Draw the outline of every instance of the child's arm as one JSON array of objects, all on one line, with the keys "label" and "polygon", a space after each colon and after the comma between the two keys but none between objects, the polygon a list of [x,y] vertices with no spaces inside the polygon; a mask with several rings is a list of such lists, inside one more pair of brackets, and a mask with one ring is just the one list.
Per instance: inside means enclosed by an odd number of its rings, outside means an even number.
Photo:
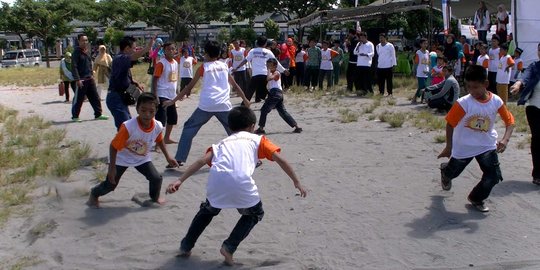
[{"label": "child's arm", "polygon": [[452,146],[453,132],[454,128],[448,123],[447,122],[446,129],[446,145],[442,152],[438,155],[438,158],[446,157],[450,158],[451,156]]},{"label": "child's arm", "polygon": [[182,100],[184,96],[190,93],[192,89],[198,81],[200,79],[203,66],[200,66],[198,70],[194,75],[194,77],[191,82],[182,89],[173,100],[164,101],[162,106],[167,107],[173,105],[176,101],[181,100]]},{"label": "child's arm", "polygon": [[118,151],[114,148],[112,144],[110,145],[109,154],[110,159],[107,176],[107,180],[113,185],[116,185],[116,161],[117,153]]},{"label": "child's arm", "polygon": [[503,138],[497,143],[497,153],[501,153],[505,151],[510,138],[513,132],[515,124],[515,120],[513,116],[509,110],[507,109],[506,105],[503,105],[498,111],[499,114],[501,118],[505,123],[506,128],[505,131]]},{"label": "child's arm", "polygon": [[247,59],[245,59],[241,61],[236,68],[233,68],[232,71],[234,72],[238,71],[236,70],[241,67],[247,63]]},{"label": "child's arm", "polygon": [[171,194],[177,191],[183,182],[206,164],[210,164],[213,157],[213,153],[212,151],[208,151],[205,155],[187,168],[186,170],[178,180],[170,184],[169,185],[166,191],[166,193],[170,193]]},{"label": "child's arm", "polygon": [[160,140],[160,141],[156,143],[159,148],[160,148],[164,155],[169,165],[173,167],[174,168],[178,167],[179,165],[177,161],[175,159],[171,158],[163,141],[163,139]]},{"label": "child's arm", "polygon": [[272,154],[272,158],[292,180],[294,184],[295,188],[297,188],[300,192],[300,196],[302,197],[306,197],[307,193],[307,191],[303,188],[294,171],[290,165],[285,159],[281,157],[279,153],[277,151]]},{"label": "child's arm", "polygon": [[231,84],[233,88],[240,97],[242,98],[244,106],[248,107],[249,109],[250,104],[249,100],[246,97],[243,91],[231,75],[230,73],[228,76],[229,85],[230,84]]}]

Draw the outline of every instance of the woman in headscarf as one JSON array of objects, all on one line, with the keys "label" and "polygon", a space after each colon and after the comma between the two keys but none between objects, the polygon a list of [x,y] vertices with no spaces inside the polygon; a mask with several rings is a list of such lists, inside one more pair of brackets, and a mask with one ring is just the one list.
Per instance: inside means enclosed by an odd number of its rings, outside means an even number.
[{"label": "woman in headscarf", "polygon": [[484,1],[479,1],[480,8],[475,12],[474,21],[474,26],[478,33],[478,37],[482,42],[487,43],[487,32],[488,32],[491,25],[490,18],[490,14],[488,10]]},{"label": "woman in headscarf", "polygon": [[497,20],[497,28],[496,32],[500,39],[500,44],[502,44],[506,43],[508,34],[507,31],[507,26],[509,22],[509,15],[504,5],[500,4],[498,7]]},{"label": "woman in headscarf", "polygon": [[70,102],[69,86],[71,85],[72,91],[76,92],[75,91],[76,87],[76,82],[73,77],[72,73],[71,56],[72,56],[70,52],[66,52],[60,63],[60,78],[63,83],[65,96],[65,101],[66,103]]},{"label": "woman in headscarf", "polygon": [[103,44],[98,47],[98,54],[95,59],[93,67],[94,75],[96,79],[98,88],[98,93],[102,101],[103,100],[102,91],[109,78],[111,70],[112,61],[112,57],[106,52],[106,48]]}]

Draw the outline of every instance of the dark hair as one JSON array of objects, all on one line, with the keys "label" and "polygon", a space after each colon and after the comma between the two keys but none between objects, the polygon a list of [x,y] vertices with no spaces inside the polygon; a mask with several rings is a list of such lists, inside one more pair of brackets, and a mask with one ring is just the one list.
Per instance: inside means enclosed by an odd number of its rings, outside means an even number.
[{"label": "dark hair", "polygon": [[444,52],[444,46],[440,45],[439,46],[438,45],[436,49],[442,52]]},{"label": "dark hair", "polygon": [[173,45],[175,44],[171,42],[167,42],[163,44],[162,47],[164,50],[169,46]]},{"label": "dark hair", "polygon": [[483,43],[481,44],[480,44],[482,49],[486,50],[486,52],[489,48],[489,46],[487,44]]},{"label": "dark hair", "polygon": [[356,35],[357,34],[357,30],[356,30],[352,28],[351,27],[348,31],[349,34],[353,34]]},{"label": "dark hair", "polygon": [[466,82],[480,82],[484,83],[487,79],[486,71],[484,67],[477,65],[470,65],[465,71],[464,78]]},{"label": "dark hair", "polygon": [[327,40],[323,40],[321,43],[321,44],[325,44],[329,45],[329,42]]},{"label": "dark hair", "polygon": [[508,51],[509,46],[507,45],[509,44],[505,43],[501,45],[500,44],[500,49]]},{"label": "dark hair", "polygon": [[81,37],[86,36],[88,35],[84,33],[79,34],[77,36],[77,40],[80,40]]},{"label": "dark hair", "polygon": [[358,36],[362,36],[367,37],[367,33],[363,31],[359,33]]},{"label": "dark hair", "polygon": [[334,40],[333,43],[336,44],[341,44],[341,41],[339,40]]},{"label": "dark hair", "polygon": [[266,62],[268,65],[268,63],[272,63],[273,65],[277,66],[278,62],[277,59],[273,58],[269,58]]},{"label": "dark hair", "polygon": [[454,71],[454,66],[452,65],[446,65],[442,68],[445,69],[449,72],[450,72],[450,73]]},{"label": "dark hair", "polygon": [[123,51],[127,46],[132,47],[135,41],[135,38],[131,36],[124,36],[120,41],[119,46],[121,51]]},{"label": "dark hair", "polygon": [[264,36],[261,36],[257,37],[256,43],[258,47],[264,47],[267,42],[267,38]]},{"label": "dark hair", "polygon": [[137,100],[136,106],[137,110],[143,103],[148,103],[153,102],[157,109],[158,103],[157,99],[155,95],[149,92],[145,92],[140,95],[139,96]]},{"label": "dark hair", "polygon": [[221,49],[219,43],[216,41],[209,41],[205,44],[204,49],[206,53],[207,53],[210,58],[214,59],[219,57]]},{"label": "dark hair", "polygon": [[386,33],[381,33],[380,32],[379,37],[384,37],[386,39],[387,38]]},{"label": "dark hair", "polygon": [[426,38],[421,38],[420,40],[419,38],[418,44],[421,44],[428,41]]},{"label": "dark hair", "polygon": [[493,34],[492,36],[492,40],[495,40],[500,41],[500,39],[498,35],[497,34]]},{"label": "dark hair", "polygon": [[241,105],[230,110],[228,116],[228,124],[231,131],[235,132],[243,130],[250,127],[256,123],[256,117],[254,112],[250,109]]}]

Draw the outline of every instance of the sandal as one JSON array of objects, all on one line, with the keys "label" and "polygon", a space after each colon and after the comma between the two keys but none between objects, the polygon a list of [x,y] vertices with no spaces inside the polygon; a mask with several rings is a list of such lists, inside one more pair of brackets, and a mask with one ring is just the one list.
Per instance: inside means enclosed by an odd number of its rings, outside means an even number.
[{"label": "sandal", "polygon": [[[167,165],[166,166],[167,169],[171,169],[175,168],[175,167],[169,164]],[[177,161],[177,162],[179,166],[183,166],[185,164],[183,162],[179,161]]]}]

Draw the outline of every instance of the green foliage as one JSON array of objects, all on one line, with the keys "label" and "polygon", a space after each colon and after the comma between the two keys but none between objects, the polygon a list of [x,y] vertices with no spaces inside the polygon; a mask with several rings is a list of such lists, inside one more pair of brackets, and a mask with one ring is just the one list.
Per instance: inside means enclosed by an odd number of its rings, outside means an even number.
[{"label": "green foliage", "polygon": [[139,1],[111,0],[102,0],[95,3],[95,7],[90,15],[92,19],[99,22],[103,25],[109,27],[113,27],[122,30],[129,25],[139,20],[142,15],[144,11],[144,5]]},{"label": "green foliage", "polygon": [[216,38],[218,42],[223,43],[229,43],[230,41],[230,31],[226,28],[220,28],[217,34]]},{"label": "green foliage", "polygon": [[83,29],[83,33],[86,34],[87,37],[91,45],[92,44],[96,44],[96,43],[98,39],[98,31],[92,27],[86,27]]},{"label": "green foliage", "polygon": [[268,38],[274,39],[278,39],[280,35],[280,30],[279,26],[276,22],[271,19],[268,19],[264,21],[265,32],[265,36]]},{"label": "green foliage", "polygon": [[232,40],[236,39],[245,40],[250,47],[256,39],[257,37],[257,33],[255,32],[253,28],[245,28],[245,29],[238,27],[234,27],[230,34],[230,39]]},{"label": "green foliage", "polygon": [[124,36],[124,32],[113,27],[110,27],[106,29],[104,35],[104,42],[109,45],[116,46],[118,46],[120,41]]}]

